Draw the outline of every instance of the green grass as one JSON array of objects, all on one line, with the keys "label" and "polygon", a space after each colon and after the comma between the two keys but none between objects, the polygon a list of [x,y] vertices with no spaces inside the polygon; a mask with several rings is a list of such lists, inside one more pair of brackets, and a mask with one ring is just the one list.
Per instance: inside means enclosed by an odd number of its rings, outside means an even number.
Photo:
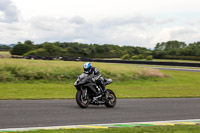
[{"label": "green grass", "polygon": [[61,83],[61,84],[51,83],[39,84],[41,83],[35,84],[17,83],[1,83],[0,86],[0,99],[56,99],[75,98],[75,88],[74,88],[72,83],[70,84],[65,84]]},{"label": "green grass", "polygon": [[200,131],[200,125],[177,125],[175,126],[164,126],[146,127],[142,127],[124,128],[117,128],[99,129],[70,129],[52,130],[43,130],[33,131],[17,132],[14,133],[199,133]]},{"label": "green grass", "polygon": [[[0,62],[0,99],[63,99],[70,98],[70,99],[75,97],[76,90],[73,84],[77,77],[82,71],[82,66],[84,62],[52,61],[31,60],[11,59],[2,59]],[[106,87],[113,90],[116,94],[117,98],[158,98],[163,97],[167,98],[172,97],[200,97],[200,87],[199,85],[200,73],[198,72],[175,71],[165,70],[160,71],[158,70],[146,68],[138,68],[134,65],[128,64],[120,64],[98,63],[91,63],[95,66],[98,67],[100,71],[104,76],[108,78],[112,78],[114,82]]]},{"label": "green grass", "polygon": [[121,84],[113,84],[113,88],[117,88],[119,89],[114,90],[117,94],[118,97],[127,98],[159,98],[164,97],[168,98],[171,97],[200,97],[200,87],[198,83],[198,79],[200,78],[200,74],[197,72],[191,72],[171,71],[165,71],[163,70],[162,72],[172,76],[168,78],[159,79],[155,78],[154,78],[147,80],[138,80],[128,81]]},{"label": "green grass", "polygon": [[[123,81],[115,81],[111,84],[106,87],[113,90],[116,94],[118,98],[154,98],[163,97],[167,98],[172,97],[200,97],[200,88],[199,84],[200,74],[197,72],[188,72],[163,70],[162,72],[166,74],[170,75],[170,77],[164,78],[157,78],[143,79]],[[73,84],[74,81],[69,81],[69,83],[42,83],[38,82],[32,83],[10,83],[12,82],[4,83],[0,83],[0,99],[57,99],[74,98],[75,96],[76,90]]]}]

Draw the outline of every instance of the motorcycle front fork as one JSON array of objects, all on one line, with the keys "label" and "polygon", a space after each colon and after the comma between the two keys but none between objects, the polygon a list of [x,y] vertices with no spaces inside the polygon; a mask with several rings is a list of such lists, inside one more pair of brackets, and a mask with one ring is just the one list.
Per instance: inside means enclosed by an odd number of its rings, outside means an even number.
[{"label": "motorcycle front fork", "polygon": [[83,99],[86,100],[88,99],[87,90],[88,89],[85,89],[81,88],[82,94]]}]

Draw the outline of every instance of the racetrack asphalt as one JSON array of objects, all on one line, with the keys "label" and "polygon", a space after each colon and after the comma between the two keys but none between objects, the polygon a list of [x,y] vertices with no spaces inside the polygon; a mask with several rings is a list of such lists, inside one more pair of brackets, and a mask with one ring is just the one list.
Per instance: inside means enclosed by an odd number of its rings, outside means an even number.
[{"label": "racetrack asphalt", "polygon": [[152,68],[162,70],[168,70],[181,71],[187,71],[196,72],[200,72],[200,69],[191,69],[182,67],[176,68],[162,67],[158,67],[144,66],[138,66],[136,67],[148,68]]},{"label": "racetrack asphalt", "polygon": [[182,71],[187,71],[196,72],[200,72],[200,69],[191,69],[177,68],[167,68],[157,67],[153,67],[151,68],[162,70],[169,70]]},{"label": "racetrack asphalt", "polygon": [[173,120],[196,119],[200,119],[200,98],[158,98],[154,99],[118,99],[116,107],[112,108],[107,108],[103,105],[97,106],[92,105],[85,109],[79,108],[76,103],[75,99],[65,100],[6,100],[0,100],[0,129],[9,128],[39,127],[46,126],[58,126],[69,125],[92,124],[114,123],[131,122],[137,122],[156,121]]}]

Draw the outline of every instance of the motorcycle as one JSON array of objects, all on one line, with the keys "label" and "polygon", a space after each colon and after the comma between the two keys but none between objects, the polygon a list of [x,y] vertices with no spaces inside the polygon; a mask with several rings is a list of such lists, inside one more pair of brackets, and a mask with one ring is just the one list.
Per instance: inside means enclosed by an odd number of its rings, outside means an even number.
[{"label": "motorcycle", "polygon": [[[78,105],[82,108],[87,108],[89,104],[96,105],[104,105],[109,108],[111,108],[115,106],[116,104],[116,98],[115,94],[112,90],[108,89],[106,89],[103,91],[101,86],[96,83],[93,79],[94,79],[94,74],[88,75],[90,74],[83,73],[82,74],[78,76],[77,80],[75,81],[74,86],[75,86],[77,90],[76,97],[76,101]],[[104,82],[105,86],[112,83],[112,79],[104,79]],[[96,94],[99,93],[98,95]]]}]

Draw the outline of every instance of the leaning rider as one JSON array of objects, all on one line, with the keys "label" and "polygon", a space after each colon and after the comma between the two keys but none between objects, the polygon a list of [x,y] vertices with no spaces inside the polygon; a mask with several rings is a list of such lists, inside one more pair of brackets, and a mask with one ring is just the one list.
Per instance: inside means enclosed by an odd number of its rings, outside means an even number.
[{"label": "leaning rider", "polygon": [[[92,79],[93,82],[96,82],[97,80],[97,84],[100,85],[101,89],[102,87],[102,91],[105,91],[105,88],[104,79],[100,73],[97,68],[93,67],[92,66],[90,62],[86,62],[83,67],[84,69],[84,73],[91,74],[89,75],[94,74],[94,77]],[[97,95],[101,94],[101,93],[98,89],[97,94]]]}]

